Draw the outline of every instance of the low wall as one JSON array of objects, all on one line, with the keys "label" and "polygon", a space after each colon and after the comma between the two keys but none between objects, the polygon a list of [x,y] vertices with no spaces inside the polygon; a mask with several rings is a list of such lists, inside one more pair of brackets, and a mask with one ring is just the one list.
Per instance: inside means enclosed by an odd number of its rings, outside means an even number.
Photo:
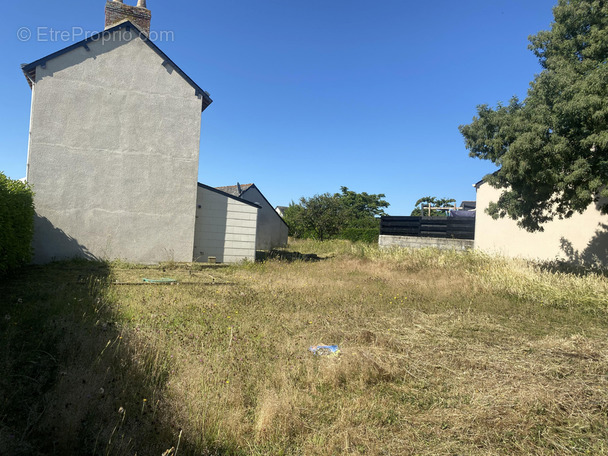
[{"label": "low wall", "polygon": [[397,247],[417,249],[424,248],[437,248],[441,250],[463,250],[472,249],[474,245],[474,240],[425,237],[404,236],[386,235],[380,235],[379,240],[379,246],[382,248]]}]

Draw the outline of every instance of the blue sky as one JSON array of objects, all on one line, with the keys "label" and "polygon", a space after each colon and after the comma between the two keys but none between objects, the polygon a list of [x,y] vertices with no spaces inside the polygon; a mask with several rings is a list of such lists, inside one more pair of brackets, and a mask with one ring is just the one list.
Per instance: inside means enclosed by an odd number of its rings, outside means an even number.
[{"label": "blue sky", "polygon": [[[555,0],[442,0],[427,3],[402,0],[237,0],[173,1],[147,0],[159,47],[215,100],[202,115],[199,181],[212,186],[254,182],[274,205],[287,205],[298,197],[338,191],[342,185],[358,192],[385,193],[391,215],[409,215],[419,196],[453,197],[459,201],[476,199],[473,183],[495,169],[491,163],[469,158],[457,126],[471,122],[477,105],[508,101],[514,94],[524,98],[529,84],[541,66],[528,48],[528,36],[550,27]],[[82,34],[103,30],[105,0],[26,1],[5,3],[0,21],[2,103],[0,107],[0,170],[13,179],[25,176],[31,92],[20,70],[20,63],[28,63],[82,39]],[[19,39],[24,27],[32,33],[31,39]],[[137,0],[124,0],[133,6]]]}]

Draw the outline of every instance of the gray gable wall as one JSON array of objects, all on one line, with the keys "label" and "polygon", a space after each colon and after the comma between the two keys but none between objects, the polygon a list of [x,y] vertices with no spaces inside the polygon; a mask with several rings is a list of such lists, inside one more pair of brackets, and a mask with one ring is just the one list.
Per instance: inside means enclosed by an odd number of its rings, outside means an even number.
[{"label": "gray gable wall", "polygon": [[192,261],[196,204],[201,113],[207,99],[176,67],[137,33],[126,34],[124,25],[114,28],[104,40],[88,41],[86,46],[73,46],[34,65],[23,70],[34,76],[27,177],[36,194],[35,261],[40,262],[76,256],[107,259],[120,258],[135,262]]},{"label": "gray gable wall", "polygon": [[288,227],[286,223],[255,185],[251,185],[241,193],[241,198],[259,204],[261,207],[258,217],[257,236],[257,250],[266,250],[287,245],[288,239]]}]

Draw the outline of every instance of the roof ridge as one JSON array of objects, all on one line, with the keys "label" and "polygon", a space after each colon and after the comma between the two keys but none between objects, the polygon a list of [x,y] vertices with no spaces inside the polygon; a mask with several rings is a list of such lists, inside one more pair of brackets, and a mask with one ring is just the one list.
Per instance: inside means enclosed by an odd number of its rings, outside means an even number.
[{"label": "roof ridge", "polygon": [[89,50],[88,43],[99,41],[99,37],[124,28],[130,29],[132,28],[136,30],[138,36],[155,52],[177,71],[195,90],[196,95],[201,95],[203,102],[202,110],[204,111],[213,101],[207,91],[204,90],[197,84],[176,64],[135,24],[128,19],[109,28],[94,34],[55,52],[34,61],[28,64],[22,64],[21,68],[31,89],[35,80],[36,69],[39,65],[44,66],[47,61],[54,59],[66,53],[81,47]]}]

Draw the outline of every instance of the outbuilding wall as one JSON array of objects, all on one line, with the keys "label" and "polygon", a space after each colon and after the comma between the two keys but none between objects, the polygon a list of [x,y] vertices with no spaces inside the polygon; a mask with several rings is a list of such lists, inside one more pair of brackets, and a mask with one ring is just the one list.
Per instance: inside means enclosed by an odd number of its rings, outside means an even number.
[{"label": "outbuilding wall", "polygon": [[258,212],[259,208],[253,205],[215,190],[199,186],[198,190],[194,244],[194,261],[207,262],[210,255],[216,257],[217,262],[224,263],[232,263],[246,260],[255,261],[256,247],[256,232]]},{"label": "outbuilding wall", "polygon": [[271,250],[272,248],[281,247],[287,245],[288,239],[288,226],[274,208],[254,185],[242,193],[241,198],[259,204],[261,208],[258,216],[257,239],[257,250]]},{"label": "outbuilding wall", "polygon": [[477,208],[475,234],[475,249],[511,257],[518,257],[535,260],[563,260],[582,265],[598,265],[608,266],[608,215],[602,215],[594,203],[582,214],[575,213],[571,218],[562,220],[557,219],[544,225],[544,232],[530,233],[518,227],[515,221],[507,218],[495,220],[485,212],[490,202],[498,200],[501,190],[492,187],[486,183],[481,183],[477,190]]}]

